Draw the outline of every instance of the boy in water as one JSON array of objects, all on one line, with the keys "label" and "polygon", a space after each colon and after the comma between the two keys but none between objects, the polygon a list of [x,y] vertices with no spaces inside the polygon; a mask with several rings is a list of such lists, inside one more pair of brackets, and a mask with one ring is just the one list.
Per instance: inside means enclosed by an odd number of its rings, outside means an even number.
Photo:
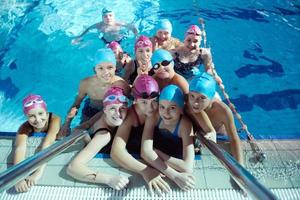
[{"label": "boy in water", "polygon": [[118,41],[116,42],[120,43],[124,36],[120,32],[122,28],[127,28],[125,29],[131,30],[137,37],[138,31],[136,28],[133,24],[127,24],[120,22],[116,21],[114,12],[113,11],[109,9],[103,8],[102,11],[102,21],[95,24],[87,28],[84,32],[74,39],[72,40],[72,44],[77,44],[81,41],[83,36],[89,31],[93,29],[97,29],[99,32],[103,33],[102,39],[105,44],[107,44],[113,41]]},{"label": "boy in water", "polygon": [[85,97],[89,97],[85,101],[84,109],[82,110],[81,123],[88,120],[98,112],[102,110],[102,103],[103,97],[107,89],[112,86],[116,86],[124,89],[126,95],[129,93],[130,89],[127,83],[120,77],[115,75],[116,67],[116,61],[115,56],[111,49],[101,49],[97,51],[95,58],[95,68],[94,66],[95,75],[86,78],[80,81],[79,90],[75,100],[71,107],[69,111],[65,122],[59,133],[58,139],[59,138],[66,135],[69,131],[70,125],[72,120],[76,115],[81,103]]}]

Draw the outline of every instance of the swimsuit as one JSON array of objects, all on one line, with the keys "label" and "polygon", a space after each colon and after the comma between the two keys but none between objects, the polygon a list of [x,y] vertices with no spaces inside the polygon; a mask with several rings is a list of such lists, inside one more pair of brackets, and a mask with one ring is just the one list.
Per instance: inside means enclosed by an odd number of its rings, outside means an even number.
[{"label": "swimsuit", "polygon": [[200,53],[196,60],[192,62],[186,63],[184,63],[180,61],[178,52],[175,52],[174,64],[174,68],[175,72],[176,72],[181,75],[188,80],[197,75],[200,74],[199,65],[202,64],[203,64],[203,60],[201,57],[201,51],[200,49]]},{"label": "swimsuit", "polygon": [[88,120],[92,117],[97,113],[98,113],[98,112],[103,110],[103,107],[99,106],[100,107],[96,108],[90,105],[90,98],[87,98],[84,102],[84,106],[82,110],[81,120],[81,124],[82,123]]},{"label": "swimsuit", "polygon": [[[135,80],[138,75],[137,70],[138,67],[137,60],[134,60],[134,72],[130,75],[128,80],[129,84],[133,85],[131,84],[133,84]],[[151,69],[148,73],[149,77],[150,76],[154,75],[154,71],[152,67]]]},{"label": "swimsuit", "polygon": [[182,151],[182,140],[179,136],[179,128],[182,117],[182,115],[181,115],[179,120],[174,131],[172,132],[166,129],[163,129],[159,128],[160,124],[162,120],[161,117],[156,127],[155,128],[153,138],[153,144],[154,148],[159,150],[163,152],[168,155],[178,158],[182,158],[183,154],[182,156],[183,149]]},{"label": "swimsuit", "polygon": [[112,143],[114,138],[117,131],[118,126],[117,128],[116,126],[113,130],[111,130],[107,128],[99,128],[91,134],[90,135],[91,138],[93,138],[98,132],[105,131],[109,132],[111,136],[111,138],[108,144],[107,144],[98,152],[101,153],[110,154]]},{"label": "swimsuit", "polygon": [[140,155],[141,147],[142,136],[144,128],[144,124],[141,124],[137,113],[134,106],[132,108],[135,114],[136,118],[138,122],[138,126],[136,127],[132,127],[129,138],[128,139],[126,146],[127,151],[131,154],[136,154]]}]

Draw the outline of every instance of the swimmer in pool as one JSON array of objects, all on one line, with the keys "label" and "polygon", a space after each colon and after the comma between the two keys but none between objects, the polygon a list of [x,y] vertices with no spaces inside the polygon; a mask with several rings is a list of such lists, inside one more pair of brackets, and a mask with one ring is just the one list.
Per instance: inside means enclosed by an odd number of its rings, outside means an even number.
[{"label": "swimmer in pool", "polygon": [[133,154],[140,154],[141,149],[142,135],[144,127],[145,120],[148,116],[150,117],[157,111],[158,105],[159,88],[157,83],[151,76],[147,75],[139,75],[133,84],[133,88],[132,90],[134,98],[134,102],[130,109],[126,118],[123,124],[119,128],[113,142],[111,154],[112,159],[121,166],[128,170],[139,174],[143,177],[149,188],[150,193],[153,193],[153,190],[158,193],[165,192],[169,192],[170,188],[168,184],[163,179],[160,172],[149,165],[134,157]]},{"label": "swimmer in pool", "polygon": [[106,44],[107,44],[113,41],[118,41],[116,42],[120,43],[124,36],[120,32],[122,28],[127,28],[125,29],[131,30],[137,37],[138,31],[136,28],[133,24],[127,24],[120,22],[116,21],[114,12],[111,10],[103,7],[102,12],[102,21],[95,24],[89,27],[82,33],[74,39],[72,40],[72,44],[77,44],[81,41],[83,36],[88,32],[93,29],[95,29],[104,34],[101,38],[101,40]]},{"label": "swimmer in pool", "polygon": [[150,165],[154,167],[173,181],[183,190],[187,191],[193,189],[195,186],[195,179],[192,174],[195,155],[194,151],[193,136],[193,129],[191,121],[183,114],[184,102],[184,94],[178,86],[174,85],[169,85],[162,90],[159,99],[159,112],[157,112],[152,116],[146,118],[143,134],[141,155]]},{"label": "swimmer in pool", "polygon": [[77,112],[81,104],[85,97],[89,97],[85,101],[84,107],[82,110],[81,123],[89,119],[97,113],[102,110],[103,97],[107,89],[112,86],[116,86],[121,88],[126,92],[124,93],[129,95],[130,89],[127,83],[120,77],[115,75],[116,67],[116,61],[115,56],[111,49],[101,49],[96,52],[94,61],[95,65],[94,69],[95,75],[86,78],[81,81],[79,87],[78,93],[73,104],[71,106],[68,113],[64,124],[59,133],[59,137],[62,137],[68,134],[70,130],[70,126],[73,119],[77,114]]},{"label": "swimmer in pool", "polygon": [[[17,164],[25,159],[27,139],[35,132],[45,132],[46,136],[43,140],[39,149],[42,150],[48,147],[54,143],[57,134],[59,130],[61,121],[60,117],[51,112],[48,112],[47,107],[45,102],[40,95],[32,94],[23,99],[23,110],[28,120],[22,124],[18,129],[15,141],[14,148],[14,153],[13,164]],[[15,185],[15,190],[18,192],[27,192],[30,187],[34,186],[43,174],[46,164],[45,163],[27,177],[19,182]]]},{"label": "swimmer in pool", "polygon": [[128,100],[123,91],[123,90],[117,87],[112,87],[108,89],[104,96],[103,103],[103,114],[101,115],[97,114],[89,120],[74,129],[89,129],[91,133],[91,139],[89,143],[80,151],[70,163],[67,168],[67,173],[76,179],[86,182],[94,183],[99,184],[105,184],[116,190],[120,190],[126,187],[129,182],[128,178],[123,176],[104,173],[100,171],[96,171],[88,167],[87,163],[94,158],[94,157],[99,151],[104,149],[103,153],[110,154],[110,150],[113,139],[117,129],[123,122],[126,117],[127,113]]},{"label": "swimmer in pool", "polygon": [[153,47],[153,51],[160,48],[162,49],[169,50],[175,49],[182,45],[182,44],[179,39],[172,37],[172,30],[173,30],[171,22],[167,19],[160,19],[155,28],[155,34],[151,39],[151,40]]}]

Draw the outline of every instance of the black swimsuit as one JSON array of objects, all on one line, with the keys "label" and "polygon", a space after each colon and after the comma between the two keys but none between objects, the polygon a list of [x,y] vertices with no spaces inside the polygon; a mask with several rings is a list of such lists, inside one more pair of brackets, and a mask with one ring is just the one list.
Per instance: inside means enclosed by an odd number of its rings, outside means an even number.
[{"label": "black swimsuit", "polygon": [[127,151],[131,154],[135,154],[140,155],[141,146],[142,136],[144,128],[144,124],[141,124],[137,113],[134,106],[133,105],[133,110],[136,116],[136,118],[138,122],[138,126],[136,127],[132,127],[129,138],[128,139],[126,146]]},{"label": "black swimsuit", "polygon": [[182,151],[182,140],[179,136],[179,127],[181,122],[182,116],[183,115],[181,115],[179,120],[173,133],[166,129],[163,129],[159,128],[162,119],[160,119],[155,129],[153,137],[153,144],[154,148],[159,150],[167,154],[168,155],[178,158],[182,158],[183,154],[182,156],[183,149]]},{"label": "black swimsuit", "polygon": [[[138,75],[137,71],[138,65],[137,60],[134,60],[134,72],[129,76],[128,83],[132,85],[133,84],[135,80]],[[154,75],[154,71],[152,67],[151,69],[148,73],[149,77],[150,76]]]},{"label": "black swimsuit", "polygon": [[90,135],[91,138],[93,138],[98,132],[105,131],[109,132],[111,134],[111,138],[108,144],[107,144],[98,152],[101,153],[110,154],[112,143],[114,138],[117,131],[118,126],[117,128],[116,126],[113,130],[111,130],[107,128],[99,128],[91,134]]},{"label": "black swimsuit", "polygon": [[203,60],[201,56],[202,54],[202,52],[200,48],[200,53],[196,60],[192,62],[186,63],[184,63],[180,61],[178,52],[175,52],[174,64],[174,68],[175,72],[176,72],[184,77],[188,80],[192,78],[194,76],[198,74],[195,74],[195,71],[198,71],[198,66],[201,64],[203,64]]}]

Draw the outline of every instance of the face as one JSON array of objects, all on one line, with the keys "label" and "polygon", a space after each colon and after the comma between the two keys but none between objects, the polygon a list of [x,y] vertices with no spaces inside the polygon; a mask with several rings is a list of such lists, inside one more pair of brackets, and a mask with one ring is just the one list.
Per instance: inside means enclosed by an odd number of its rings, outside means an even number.
[{"label": "face", "polygon": [[145,64],[149,63],[152,55],[152,49],[149,47],[139,47],[141,48],[137,48],[135,53],[136,55],[136,59],[140,61]]},{"label": "face", "polygon": [[192,50],[199,48],[199,47],[201,43],[201,36],[199,36],[192,34],[188,34],[185,38],[184,42],[184,46],[189,49]]},{"label": "face", "polygon": [[148,116],[148,117],[153,115],[153,113],[157,110],[158,106],[158,99],[156,96],[155,98],[149,99],[137,99],[137,104],[144,115]]},{"label": "face", "polygon": [[115,20],[115,17],[113,12],[109,12],[109,13],[104,14],[102,17],[103,22],[108,25],[113,24]]},{"label": "face", "polygon": [[178,121],[182,112],[182,110],[173,102],[168,101],[164,100],[163,100],[159,102],[159,113],[161,117],[165,124],[169,125],[170,124],[176,124]]},{"label": "face", "polygon": [[[166,79],[171,78],[173,77],[175,73],[174,68],[174,64],[173,60],[172,62],[166,61],[162,61],[164,62],[158,63],[158,65],[154,65],[153,68],[154,66],[154,71],[157,77],[161,79]],[[168,63],[170,64],[167,64]]]},{"label": "face", "polygon": [[44,128],[48,120],[48,114],[44,108],[34,108],[30,110],[29,111],[27,115],[26,115],[28,119],[29,124],[35,128],[40,129]]},{"label": "face", "polygon": [[109,62],[104,62],[106,63],[103,63],[96,65],[94,69],[97,77],[99,78],[104,82],[110,82],[113,77],[115,76],[115,72],[116,68],[113,64]]},{"label": "face", "polygon": [[126,118],[127,112],[127,107],[123,104],[110,104],[112,105],[108,105],[104,108],[104,112],[107,122],[112,125],[116,126],[120,126],[125,118]]},{"label": "face", "polygon": [[206,96],[200,93],[194,92],[189,92],[188,99],[188,101],[193,111],[193,112],[197,113],[205,109],[209,106],[210,102],[210,99]]},{"label": "face", "polygon": [[158,30],[156,34],[157,38],[158,38],[162,41],[165,41],[169,39],[170,37],[170,33],[168,31],[162,30]]}]

